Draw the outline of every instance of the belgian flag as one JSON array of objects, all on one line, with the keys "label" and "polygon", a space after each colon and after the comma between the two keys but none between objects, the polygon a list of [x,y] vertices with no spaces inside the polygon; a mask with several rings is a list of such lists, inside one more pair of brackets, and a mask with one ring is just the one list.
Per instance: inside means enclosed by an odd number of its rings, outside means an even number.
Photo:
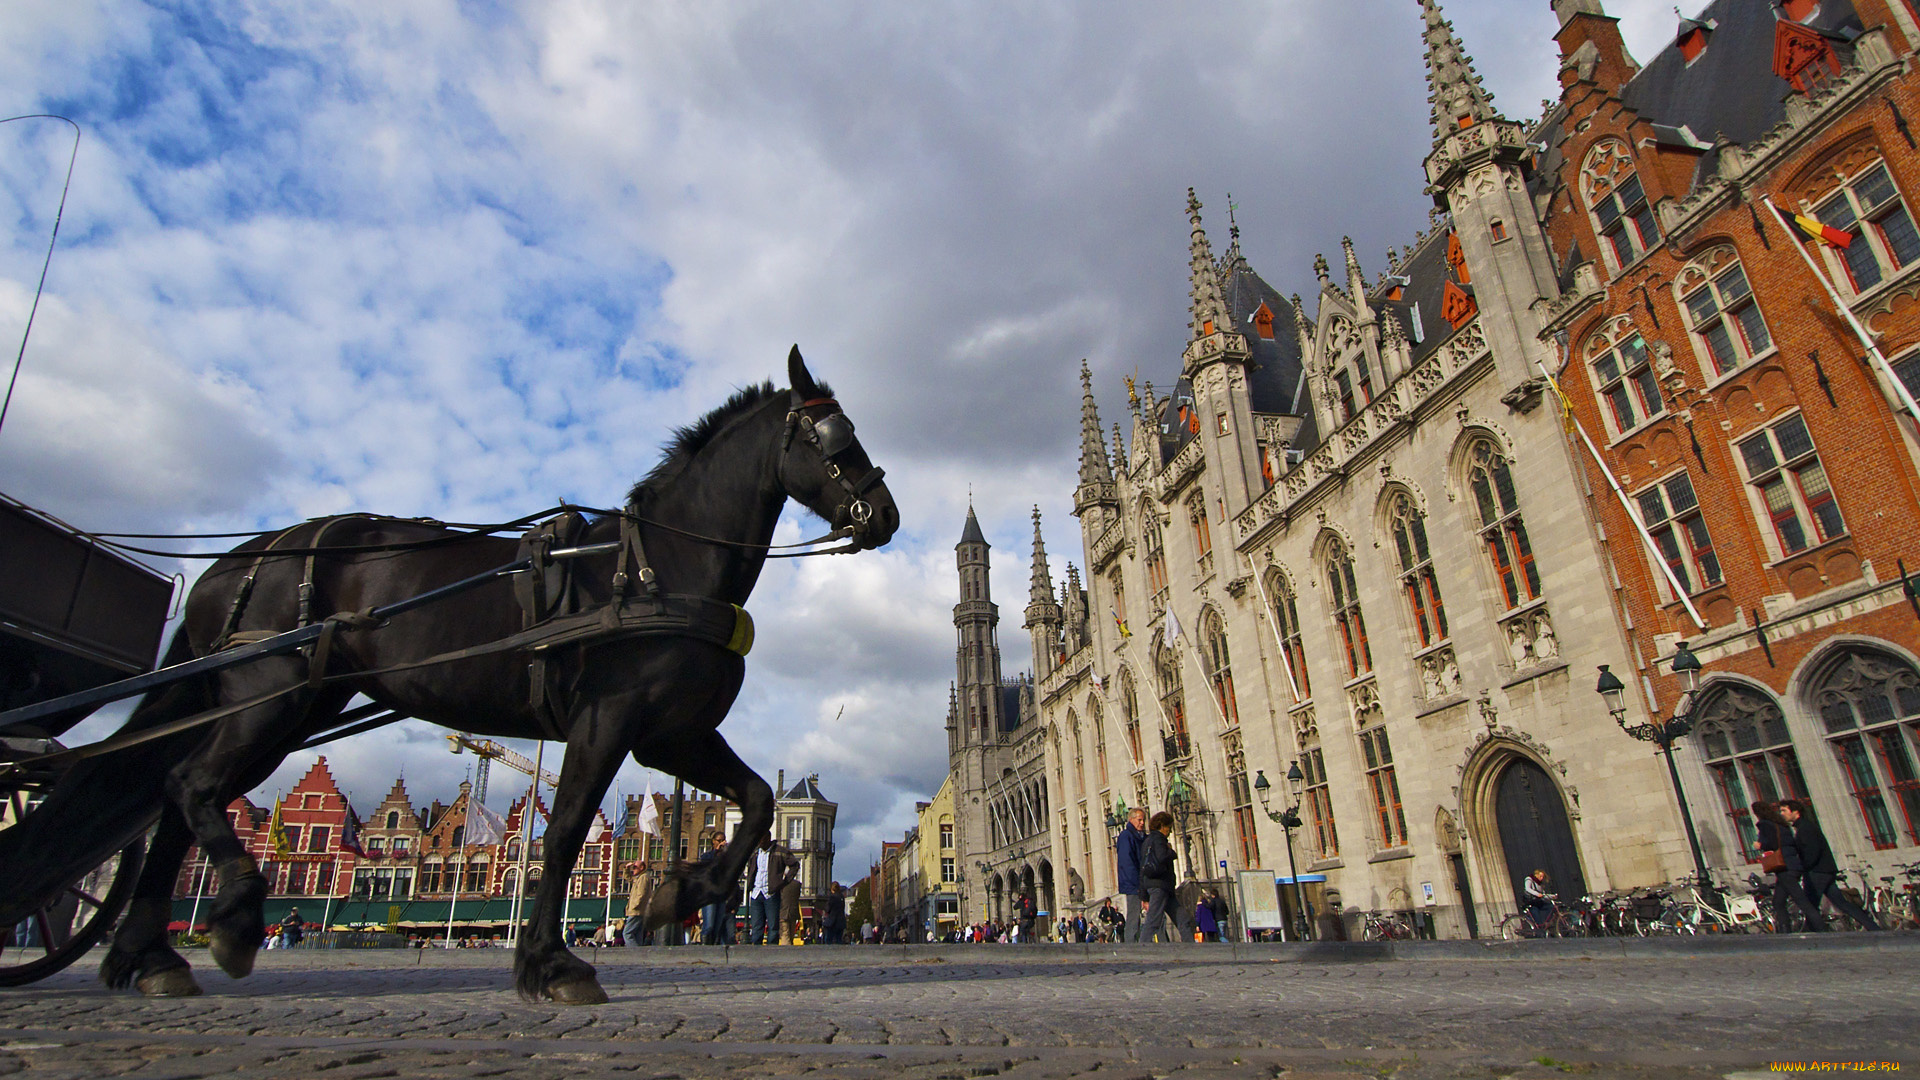
[{"label": "belgian flag", "polygon": [[1794,224],[1808,237],[1818,242],[1842,248],[1848,248],[1855,238],[1853,233],[1826,224],[1808,215],[1796,212],[1791,215]]}]

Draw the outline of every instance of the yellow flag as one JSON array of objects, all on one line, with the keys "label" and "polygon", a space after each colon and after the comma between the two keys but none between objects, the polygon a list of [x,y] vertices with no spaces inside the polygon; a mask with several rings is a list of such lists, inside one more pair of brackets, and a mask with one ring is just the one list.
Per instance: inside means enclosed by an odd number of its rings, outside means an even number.
[{"label": "yellow flag", "polygon": [[269,838],[275,854],[282,856],[291,854],[291,847],[285,834],[282,813],[282,803],[280,799],[276,798],[269,825]]}]

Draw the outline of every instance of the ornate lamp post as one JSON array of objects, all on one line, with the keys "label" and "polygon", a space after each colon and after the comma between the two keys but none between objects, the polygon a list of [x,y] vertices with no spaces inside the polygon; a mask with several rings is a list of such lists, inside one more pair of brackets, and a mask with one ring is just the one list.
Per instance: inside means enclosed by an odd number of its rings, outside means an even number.
[{"label": "ornate lamp post", "polygon": [[1106,813],[1105,824],[1110,832],[1116,832],[1125,824],[1129,811],[1124,799],[1117,797],[1113,807]]},{"label": "ornate lamp post", "polygon": [[1253,786],[1260,800],[1263,812],[1273,821],[1282,825],[1286,835],[1290,871],[1295,899],[1296,935],[1302,941],[1310,938],[1310,923],[1306,921],[1303,891],[1298,878],[1294,852],[1293,831],[1303,825],[1298,813],[1304,788],[1305,777],[1296,760],[1291,763],[1286,777],[1292,802],[1285,811],[1273,812],[1270,805],[1272,784],[1264,775],[1264,770],[1258,771]]},{"label": "ornate lamp post", "polygon": [[1189,819],[1194,810],[1194,791],[1180,770],[1176,768],[1168,790],[1168,807],[1176,817],[1182,838],[1182,852],[1189,874],[1199,877],[1192,863],[1190,836],[1188,830]]},{"label": "ornate lamp post", "polygon": [[1604,665],[1600,665],[1597,691],[1603,698],[1610,713],[1624,732],[1637,739],[1655,743],[1663,752],[1688,839],[1697,877],[1703,888],[1713,889],[1690,810],[1673,757],[1672,746],[1681,738],[1691,732],[1693,725],[1691,712],[1703,664],[1682,640],[1676,647],[1671,669],[1682,682],[1683,691],[1672,716],[1640,724],[1628,724],[1626,720],[1625,684]]}]

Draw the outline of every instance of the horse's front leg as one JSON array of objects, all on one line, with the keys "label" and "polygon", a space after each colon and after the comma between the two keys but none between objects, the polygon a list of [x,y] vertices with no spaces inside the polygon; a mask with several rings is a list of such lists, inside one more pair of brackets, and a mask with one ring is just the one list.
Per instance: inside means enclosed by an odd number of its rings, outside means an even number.
[{"label": "horse's front leg", "polygon": [[747,767],[717,731],[709,730],[664,744],[640,763],[671,773],[699,789],[723,794],[741,808],[742,820],[720,857],[683,876],[678,870],[655,892],[648,914],[649,925],[658,926],[685,919],[709,903],[726,904],[750,859],[770,832],[774,814],[774,792],[762,778]]},{"label": "horse's front leg", "polygon": [[595,969],[566,948],[561,922],[572,871],[598,808],[631,744],[631,731],[615,710],[593,703],[575,715],[545,838],[543,873],[530,915],[521,929],[515,955],[515,984],[520,997],[530,1000],[550,999],[561,1004],[600,1005],[608,1000],[595,975]]}]

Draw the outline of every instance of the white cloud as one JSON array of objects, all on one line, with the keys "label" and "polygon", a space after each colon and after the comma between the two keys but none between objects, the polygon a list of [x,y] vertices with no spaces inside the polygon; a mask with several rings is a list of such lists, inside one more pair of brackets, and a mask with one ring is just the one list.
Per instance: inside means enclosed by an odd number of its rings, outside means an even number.
[{"label": "white cloud", "polygon": [[[1199,189],[1217,245],[1224,244],[1229,190],[1252,263],[1284,292],[1303,288],[1313,256],[1351,232],[1368,267],[1426,223],[1419,169],[1429,132],[1416,6],[1403,0],[1308,6],[1237,2],[1194,13],[1150,4],[645,5],[599,0],[486,4],[227,0],[188,11],[49,1],[12,4],[0,42],[0,94],[74,116],[86,129],[62,238],[15,407],[0,435],[0,487],[90,527],[253,528],[351,508],[469,520],[512,517],[558,498],[613,503],[652,463],[665,436],[743,385],[782,377],[789,342],[835,387],[900,505],[905,528],[888,551],[771,566],[752,603],[762,636],[726,733],[757,770],[815,771],[842,806],[841,877],[852,877],[940,781],[952,655],[953,549],[970,498],[993,542],[1007,673],[1023,668],[1031,506],[1043,509],[1055,583],[1081,552],[1069,497],[1077,466],[1078,363],[1087,357],[1109,410],[1125,372],[1167,382],[1185,338],[1188,185]],[[69,144],[48,127],[0,126],[0,215],[18,227],[0,243],[0,340],[31,294]],[[1554,90],[1553,16],[1538,0],[1494,0],[1449,11],[1504,109],[1522,117]],[[461,766],[423,726],[387,740],[328,749],[336,774],[364,806],[382,796],[401,762],[418,799],[449,798]],[[1643,60],[1666,17],[1648,0],[1616,5]],[[304,756],[268,782],[283,787],[305,771]],[[780,538],[812,534],[795,511]]]}]

